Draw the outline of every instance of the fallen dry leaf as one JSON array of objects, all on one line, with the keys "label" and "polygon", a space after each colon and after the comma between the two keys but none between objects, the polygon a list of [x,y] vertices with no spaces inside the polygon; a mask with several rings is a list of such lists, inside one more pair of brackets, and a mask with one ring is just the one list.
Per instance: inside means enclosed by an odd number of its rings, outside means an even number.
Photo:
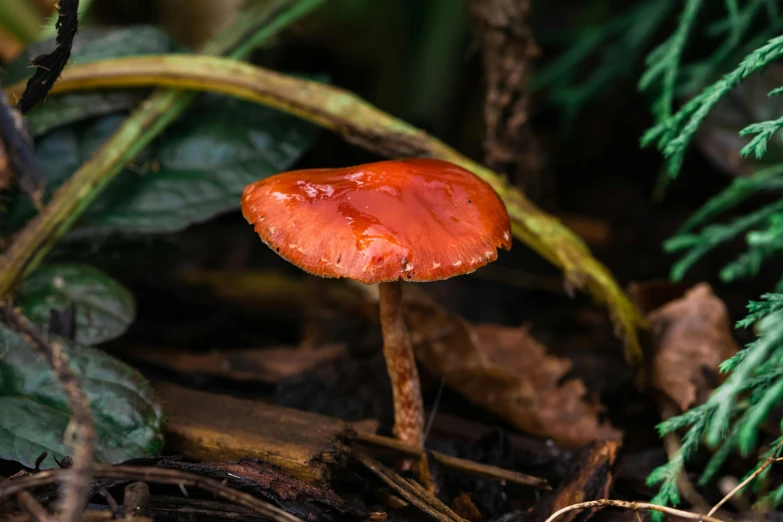
[{"label": "fallen dry leaf", "polygon": [[571,367],[571,361],[548,355],[545,347],[533,339],[524,328],[513,328],[494,325],[472,325],[457,315],[451,314],[434,304],[420,298],[406,298],[406,316],[417,357],[428,371],[437,376],[443,376],[450,387],[471,401],[504,418],[519,429],[538,436],[547,437],[564,446],[578,446],[598,439],[620,439],[620,432],[607,423],[599,421],[600,405],[587,401],[585,385],[578,379],[562,380]]},{"label": "fallen dry leaf", "polygon": [[709,284],[701,283],[686,292],[684,297],[674,300],[653,311],[648,315],[653,342],[650,376],[651,386],[673,401],[684,412],[694,405],[703,403],[709,394],[720,382],[719,364],[738,352],[739,348],[732,336],[732,329],[727,310],[724,304],[713,292]]}]

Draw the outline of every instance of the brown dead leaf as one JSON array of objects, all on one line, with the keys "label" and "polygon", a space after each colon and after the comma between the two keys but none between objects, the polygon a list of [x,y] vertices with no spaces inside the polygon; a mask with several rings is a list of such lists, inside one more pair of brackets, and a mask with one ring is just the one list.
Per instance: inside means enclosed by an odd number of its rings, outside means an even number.
[{"label": "brown dead leaf", "polygon": [[571,361],[548,355],[545,347],[533,339],[524,328],[513,328],[494,325],[472,325],[457,315],[451,314],[434,304],[419,298],[410,298],[406,300],[407,319],[417,356],[430,373],[444,377],[450,387],[473,402],[504,418],[519,429],[538,436],[547,437],[564,446],[579,446],[596,439],[620,439],[620,432],[607,423],[599,421],[600,405],[587,401],[585,385],[578,379],[562,380],[571,367]]},{"label": "brown dead leaf", "polygon": [[684,297],[672,301],[651,312],[648,316],[653,342],[650,378],[652,386],[674,402],[684,412],[692,406],[703,403],[709,394],[721,381],[719,366],[722,361],[737,353],[739,348],[732,336],[732,329],[726,306],[713,292],[709,284],[701,283],[688,290]]}]

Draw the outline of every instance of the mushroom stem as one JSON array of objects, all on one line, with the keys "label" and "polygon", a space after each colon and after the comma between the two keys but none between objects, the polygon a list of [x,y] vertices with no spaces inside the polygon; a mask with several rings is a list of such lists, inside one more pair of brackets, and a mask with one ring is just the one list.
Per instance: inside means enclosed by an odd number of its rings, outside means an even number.
[{"label": "mushroom stem", "polygon": [[380,318],[384,344],[384,354],[388,372],[392,385],[395,421],[393,431],[396,437],[407,444],[418,447],[423,447],[424,416],[419,377],[411,343],[402,312],[401,297],[401,286],[399,281],[379,283]]}]

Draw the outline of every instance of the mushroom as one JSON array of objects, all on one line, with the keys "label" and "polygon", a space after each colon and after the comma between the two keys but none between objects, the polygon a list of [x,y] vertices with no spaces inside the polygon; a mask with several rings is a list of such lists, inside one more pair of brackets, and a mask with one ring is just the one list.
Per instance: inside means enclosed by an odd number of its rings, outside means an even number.
[{"label": "mushroom", "polygon": [[403,319],[400,281],[423,282],[441,280],[471,272],[497,259],[497,248],[510,249],[511,241],[509,216],[500,198],[488,184],[467,170],[448,162],[430,159],[405,159],[379,162],[344,168],[297,170],[268,177],[245,187],[242,198],[242,214],[267,245],[285,259],[309,273],[326,278],[350,278],[366,284],[379,283],[379,300],[385,359],[393,391],[395,421],[394,433],[397,438],[415,447],[423,447],[423,410],[419,380],[410,339]]}]

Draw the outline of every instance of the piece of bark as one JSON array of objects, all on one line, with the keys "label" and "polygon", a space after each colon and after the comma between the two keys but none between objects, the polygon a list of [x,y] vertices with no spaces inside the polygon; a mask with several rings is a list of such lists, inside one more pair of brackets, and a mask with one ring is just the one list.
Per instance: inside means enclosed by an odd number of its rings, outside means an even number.
[{"label": "piece of bark", "polygon": [[620,438],[622,433],[600,418],[601,406],[587,398],[584,383],[578,379],[562,380],[571,368],[571,361],[548,354],[545,347],[533,339],[524,328],[513,328],[494,325],[472,325],[457,315],[449,313],[434,303],[423,298],[411,296],[405,300],[406,317],[417,358],[432,375],[444,378],[447,385],[471,401],[502,417],[522,431],[551,439],[564,446],[577,447],[594,440]]},{"label": "piece of bark", "polygon": [[725,304],[715,295],[708,284],[702,282],[686,292],[685,297],[674,300],[648,314],[652,337],[652,351],[651,366],[649,371],[651,386],[676,405],[683,412],[695,405],[702,404],[713,390],[726,377],[718,371],[720,363],[737,353],[739,348],[732,335],[732,327]]},{"label": "piece of bark", "polygon": [[333,463],[346,449],[342,442],[352,431],[348,424],[338,420],[307,412],[267,405],[261,402],[234,398],[229,396],[200,392],[169,384],[159,383],[154,387],[166,404],[169,417],[166,437],[172,449],[192,459],[202,461],[229,461],[252,457],[274,464],[293,476],[310,483],[326,483],[329,477],[328,464]]},{"label": "piece of bark", "polygon": [[134,345],[123,346],[112,351],[133,362],[140,362],[190,376],[196,375],[247,383],[277,384],[283,379],[293,377],[335,360],[345,354],[345,344],[328,344],[315,347],[276,346],[268,348],[251,348],[216,350],[206,353],[194,353],[186,350]]},{"label": "piece of bark", "polygon": [[[615,466],[621,442],[615,440],[595,441],[586,446],[574,457],[566,475],[556,490],[544,497],[541,501],[537,503],[531,514],[525,518],[525,522],[543,522],[556,511],[574,504],[594,500],[607,498],[613,484],[615,472]],[[577,519],[586,521],[594,513],[595,509],[569,512],[559,518],[557,522],[572,522]]]},{"label": "piece of bark", "polygon": [[123,515],[127,518],[135,518],[140,517],[149,518],[151,514],[150,511],[150,490],[148,485],[143,482],[135,482],[124,487]]},{"label": "piece of bark", "polygon": [[484,110],[486,129],[485,148],[485,163],[496,171],[509,173],[533,198],[551,187],[551,177],[543,177],[544,165],[541,145],[529,122],[530,96],[528,85],[533,69],[533,61],[540,53],[528,23],[532,0],[471,0],[469,4],[481,44],[486,82],[486,98]]},{"label": "piece of bark", "polygon": [[222,482],[229,487],[258,497],[303,520],[317,520],[321,522],[357,522],[366,519],[369,514],[352,509],[337,495],[329,489],[304,482],[273,465],[253,458],[247,458],[234,462],[221,462],[191,463],[176,459],[164,459],[157,463],[156,467],[182,471],[208,477]]}]

